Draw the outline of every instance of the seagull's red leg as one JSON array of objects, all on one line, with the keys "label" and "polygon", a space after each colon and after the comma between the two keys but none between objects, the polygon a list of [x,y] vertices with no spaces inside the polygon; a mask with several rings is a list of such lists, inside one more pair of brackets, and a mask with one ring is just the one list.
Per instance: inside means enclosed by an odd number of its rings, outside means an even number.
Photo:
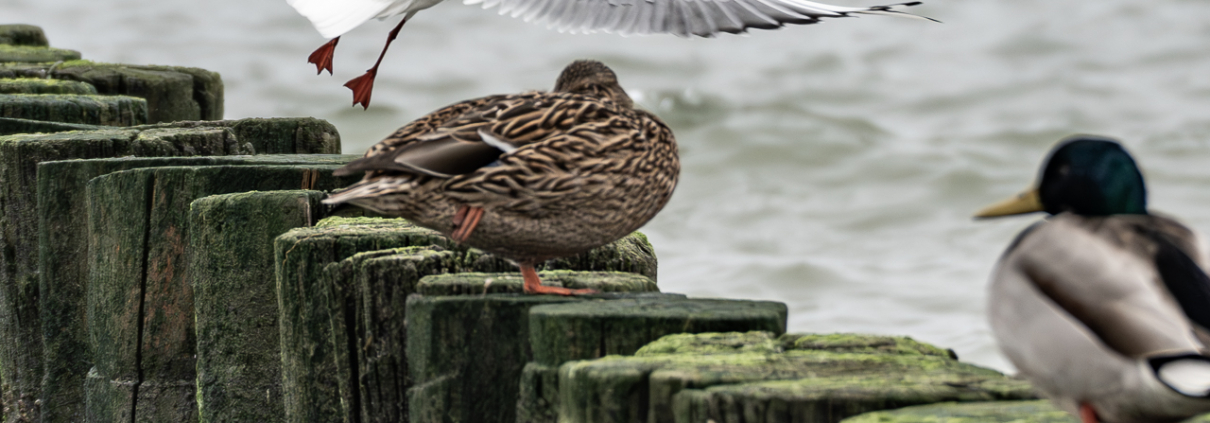
[{"label": "seagull's red leg", "polygon": [[484,213],[484,208],[461,205],[457,211],[453,219],[454,227],[454,232],[449,236],[458,243],[464,243],[469,237],[481,219]]},{"label": "seagull's red leg", "polygon": [[317,74],[321,74],[323,70],[328,70],[331,76],[332,72],[332,61],[334,53],[334,50],[340,38],[339,36],[330,40],[326,43],[315,50],[308,58],[308,62],[317,65]]},{"label": "seagull's red leg", "polygon": [[533,265],[531,264],[521,264],[519,265],[524,281],[523,291],[528,294],[550,294],[567,296],[598,293],[598,291],[591,289],[572,289],[548,286],[541,285],[541,281]]},{"label": "seagull's red leg", "polygon": [[1079,415],[1081,419],[1082,423],[1100,423],[1099,419],[1096,412],[1090,404],[1085,402],[1080,404],[1079,411]]},{"label": "seagull's red leg", "polygon": [[347,82],[345,86],[349,88],[353,91],[354,97],[353,105],[362,104],[364,109],[369,107],[374,80],[379,66],[391,42],[396,39],[397,35],[407,19],[405,17],[389,34],[386,42],[374,66],[364,74]]}]

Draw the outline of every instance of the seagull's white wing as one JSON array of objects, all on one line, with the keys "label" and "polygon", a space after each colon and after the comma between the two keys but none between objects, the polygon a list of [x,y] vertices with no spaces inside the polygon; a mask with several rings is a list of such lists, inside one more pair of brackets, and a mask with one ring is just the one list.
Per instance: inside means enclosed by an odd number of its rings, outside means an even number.
[{"label": "seagull's white wing", "polygon": [[287,3],[303,16],[309,19],[318,32],[325,38],[333,38],[341,35],[369,20],[376,17],[385,17],[403,12],[397,6],[403,3],[411,3],[411,0],[287,0]]},{"label": "seagull's white wing", "polygon": [[484,8],[498,7],[500,13],[547,25],[560,31],[589,32],[601,31],[622,34],[640,34],[669,33],[685,37],[692,35],[708,37],[720,32],[737,33],[746,32],[749,28],[772,29],[788,24],[808,24],[817,22],[822,18],[846,17],[855,14],[880,14],[920,18],[894,9],[898,7],[917,5],[921,2],[913,2],[871,7],[842,7],[801,0],[465,0],[465,4],[482,4]]}]

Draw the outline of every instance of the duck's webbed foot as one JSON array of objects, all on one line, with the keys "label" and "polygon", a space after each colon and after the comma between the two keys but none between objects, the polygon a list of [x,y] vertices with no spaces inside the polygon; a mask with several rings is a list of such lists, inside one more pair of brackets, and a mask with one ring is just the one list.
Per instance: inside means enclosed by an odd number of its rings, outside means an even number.
[{"label": "duck's webbed foot", "polygon": [[453,218],[454,231],[451,233],[450,238],[459,243],[465,243],[469,238],[474,229],[475,229],[483,216],[484,212],[484,208],[463,205],[458,208]]},{"label": "duck's webbed foot", "polygon": [[308,58],[308,63],[316,64],[317,70],[317,74],[321,74],[326,69],[331,76],[333,71],[332,64],[333,62],[334,50],[340,38],[339,36],[332,39],[315,50]]},{"label": "duck's webbed foot", "polygon": [[1088,403],[1085,402],[1080,404],[1079,411],[1079,416],[1081,419],[1082,423],[1101,423],[1094,408]]},{"label": "duck's webbed foot", "polygon": [[577,295],[594,294],[599,292],[592,289],[572,289],[542,285],[539,277],[536,271],[532,265],[524,264],[519,265],[524,281],[524,292],[527,294],[548,294],[568,296]]}]

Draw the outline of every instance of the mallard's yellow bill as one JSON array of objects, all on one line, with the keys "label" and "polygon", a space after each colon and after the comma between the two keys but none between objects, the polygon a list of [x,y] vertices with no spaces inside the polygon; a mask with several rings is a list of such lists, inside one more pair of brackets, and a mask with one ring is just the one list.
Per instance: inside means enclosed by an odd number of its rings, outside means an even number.
[{"label": "mallard's yellow bill", "polygon": [[984,208],[974,215],[975,218],[986,218],[1011,215],[1021,214],[1045,210],[1040,201],[1039,193],[1037,189],[1030,189],[1011,198],[999,202]]}]

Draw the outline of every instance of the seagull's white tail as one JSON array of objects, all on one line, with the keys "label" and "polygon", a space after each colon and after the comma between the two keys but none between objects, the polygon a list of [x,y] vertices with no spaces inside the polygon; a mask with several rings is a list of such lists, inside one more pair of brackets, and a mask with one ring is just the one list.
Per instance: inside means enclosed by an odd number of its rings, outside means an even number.
[{"label": "seagull's white tail", "polygon": [[389,0],[287,0],[288,4],[294,8],[300,14],[310,20],[317,31],[325,38],[332,38],[342,35],[365,22],[386,12],[396,2]]},{"label": "seagull's white tail", "polygon": [[1210,358],[1197,355],[1190,355],[1157,363],[1153,362],[1153,366],[1156,375],[1159,380],[1174,390],[1186,396],[1203,398],[1210,397]]}]

